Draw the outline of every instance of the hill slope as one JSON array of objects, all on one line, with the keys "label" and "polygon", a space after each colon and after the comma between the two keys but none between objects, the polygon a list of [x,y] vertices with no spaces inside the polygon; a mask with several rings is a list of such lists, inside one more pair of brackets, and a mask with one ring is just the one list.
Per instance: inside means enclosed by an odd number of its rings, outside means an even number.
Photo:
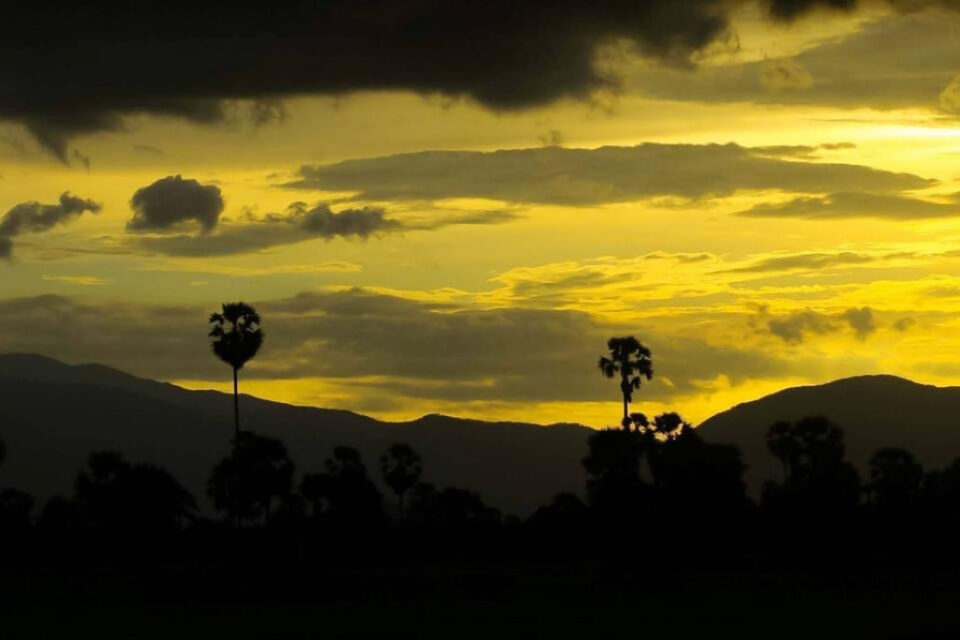
[{"label": "hill slope", "polygon": [[[41,356],[22,354],[0,354],[0,436],[8,445],[8,459],[0,471],[0,486],[16,486],[43,499],[55,493],[67,493],[91,450],[121,450],[130,460],[153,462],[171,471],[201,500],[210,468],[226,454],[232,433],[232,398],[213,391],[189,391],[170,384],[141,379],[101,365],[69,365]],[[589,429],[575,425],[542,426],[522,423],[491,423],[430,415],[411,422],[387,423],[346,411],[293,406],[243,395],[240,400],[243,428],[283,440],[300,473],[319,470],[335,445],[348,445],[359,449],[372,477],[379,478],[378,458],[391,442],[408,442],[423,456],[425,479],[440,486],[452,485],[477,490],[489,504],[508,512],[525,515],[560,491],[581,492],[585,480],[580,461],[585,454]]]},{"label": "hill slope", "polygon": [[781,465],[767,452],[765,438],[768,427],[779,419],[793,421],[808,415],[825,415],[844,429],[848,457],[866,478],[867,461],[874,451],[882,447],[893,446],[905,448],[915,454],[929,470],[944,466],[960,455],[960,387],[938,387],[920,384],[894,376],[876,375],[843,379],[822,385],[790,388],[751,402],[740,404],[709,419],[700,425],[700,433],[707,440],[738,445],[748,466],[746,477],[748,486],[755,492],[765,479],[781,479]]}]

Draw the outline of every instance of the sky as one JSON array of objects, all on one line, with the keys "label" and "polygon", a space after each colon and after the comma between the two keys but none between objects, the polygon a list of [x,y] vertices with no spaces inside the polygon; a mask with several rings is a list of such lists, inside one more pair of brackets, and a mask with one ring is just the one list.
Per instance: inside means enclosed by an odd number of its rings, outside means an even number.
[{"label": "sky", "polygon": [[207,317],[224,302],[244,300],[262,313],[264,348],[241,372],[241,391],[278,401],[346,409],[394,421],[436,412],[485,419],[615,425],[620,417],[619,386],[601,376],[596,363],[610,336],[633,335],[652,350],[655,375],[634,398],[640,412],[678,411],[692,422],[781,388],[864,374],[889,373],[940,386],[960,383],[960,5],[949,0],[884,2],[704,0],[576,3],[439,3],[405,2],[311,3],[273,14],[169,2],[145,18],[122,6],[36,15],[30,6],[12,11],[10,37],[0,47],[0,352],[36,352],[73,363],[96,362],[191,388],[230,389],[231,370],[209,352]]}]

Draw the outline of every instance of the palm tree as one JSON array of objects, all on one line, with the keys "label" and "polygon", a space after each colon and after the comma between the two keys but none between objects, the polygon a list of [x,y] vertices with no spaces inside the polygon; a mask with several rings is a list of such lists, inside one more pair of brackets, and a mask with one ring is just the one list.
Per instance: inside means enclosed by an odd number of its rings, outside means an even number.
[{"label": "palm tree", "polygon": [[610,338],[607,344],[610,356],[600,356],[598,364],[599,368],[605,377],[614,378],[618,373],[621,381],[620,386],[623,397],[623,415],[622,424],[625,429],[629,429],[631,422],[629,411],[629,404],[632,400],[633,391],[640,388],[642,378],[650,380],[653,376],[651,351],[632,336]]},{"label": "palm tree", "polygon": [[238,372],[246,362],[253,358],[261,347],[264,337],[259,314],[250,305],[240,302],[222,304],[222,312],[210,314],[209,322],[214,325],[209,334],[212,350],[217,357],[232,367],[233,373],[234,412],[235,416],[235,436],[239,438]]}]

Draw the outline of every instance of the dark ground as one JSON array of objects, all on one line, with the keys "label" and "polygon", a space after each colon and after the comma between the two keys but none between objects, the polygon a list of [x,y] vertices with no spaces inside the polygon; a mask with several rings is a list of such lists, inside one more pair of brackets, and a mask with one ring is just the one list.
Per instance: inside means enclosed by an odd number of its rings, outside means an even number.
[{"label": "dark ground", "polygon": [[553,638],[660,637],[803,638],[960,638],[960,580],[957,576],[880,578],[820,577],[798,574],[674,573],[629,573],[572,566],[455,566],[438,564],[381,569],[336,569],[300,576],[296,587],[288,579],[268,574],[216,577],[179,570],[122,575],[92,570],[68,576],[32,571],[9,573],[3,578],[1,638],[113,637],[132,638]]}]

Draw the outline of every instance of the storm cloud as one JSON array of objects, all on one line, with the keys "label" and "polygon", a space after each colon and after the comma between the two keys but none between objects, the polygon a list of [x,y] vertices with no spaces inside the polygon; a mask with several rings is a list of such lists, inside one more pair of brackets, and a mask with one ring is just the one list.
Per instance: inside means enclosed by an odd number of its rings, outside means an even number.
[{"label": "storm cloud", "polygon": [[354,192],[357,200],[434,200],[463,197],[483,198],[513,202],[579,206],[631,201],[660,196],[677,196],[691,199],[728,196],[742,190],[784,190],[800,193],[827,194],[843,189],[881,193],[892,193],[931,186],[936,182],[911,174],[890,172],[852,164],[805,162],[773,157],[768,148],[754,149],[733,144],[646,144],[629,147],[608,146],[595,149],[578,149],[554,147],[493,151],[430,151],[348,161],[327,165],[306,165],[299,170],[299,179],[284,185],[292,188]]},{"label": "storm cloud", "polygon": [[169,229],[183,223],[192,221],[198,223],[202,232],[208,232],[214,229],[224,208],[224,201],[219,188],[214,185],[203,185],[192,179],[184,179],[179,175],[166,177],[136,191],[129,203],[135,214],[126,226],[129,231],[152,231]]},{"label": "storm cloud", "polygon": [[0,258],[11,258],[13,243],[11,238],[24,233],[33,233],[45,231],[55,226],[69,222],[86,212],[97,213],[101,210],[101,205],[97,202],[72,195],[68,191],[60,195],[58,204],[44,204],[34,201],[17,204],[7,212],[0,221]]},{"label": "storm cloud", "polygon": [[[608,43],[627,43],[643,56],[676,67],[690,68],[693,55],[730,35],[729,12],[748,0],[599,0],[590,3],[568,0],[546,4],[494,0],[482,3],[396,0],[297,2],[281,10],[220,0],[215,2],[111,3],[94,13],[80,4],[21,3],[4,8],[5,37],[0,45],[0,117],[22,123],[47,150],[66,162],[70,138],[80,134],[124,129],[126,115],[146,113],[210,124],[225,119],[225,100],[251,99],[253,120],[268,121],[283,116],[277,100],[290,95],[339,94],[363,90],[400,90],[469,98],[497,111],[524,108],[566,98],[587,99],[598,89],[617,89],[617,79],[594,63],[599,49]],[[784,1],[762,2],[776,20],[789,20],[814,7],[848,10],[851,2],[834,0]]]}]

